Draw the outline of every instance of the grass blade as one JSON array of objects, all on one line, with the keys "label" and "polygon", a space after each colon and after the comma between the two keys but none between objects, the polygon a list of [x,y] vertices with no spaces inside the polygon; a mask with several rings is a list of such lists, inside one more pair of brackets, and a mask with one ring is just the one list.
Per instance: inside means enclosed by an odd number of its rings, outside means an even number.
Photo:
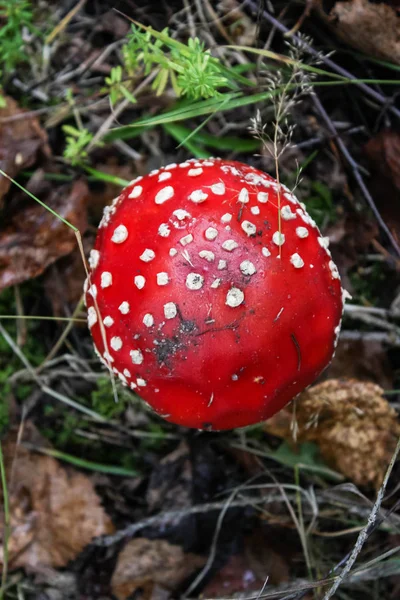
[{"label": "grass blade", "polygon": [[62,222],[69,227],[76,233],[80,232],[75,226],[65,219],[55,211],[49,207],[15,180],[9,176],[3,171],[0,168],[0,175],[1,175],[10,181],[29,196]]},{"label": "grass blade", "polygon": [[139,475],[137,471],[113,465],[108,465],[94,462],[84,459],[75,456],[55,449],[31,446],[28,446],[32,450],[68,463],[80,468],[87,470],[104,473],[105,474],[129,477],[136,477]]},{"label": "grass blade", "polygon": [[164,124],[163,127],[165,131],[179,143],[179,146],[183,146],[187,149],[197,158],[208,158],[210,153],[198,146],[192,141],[188,138],[191,132],[185,128],[181,128],[179,125],[172,123],[168,124]]},{"label": "grass blade", "polygon": [[103,172],[88,166],[84,164],[84,169],[97,180],[102,181],[123,187],[129,186],[130,181]]},{"label": "grass blade", "polygon": [[8,491],[5,468],[4,459],[1,442],[0,443],[0,474],[3,497],[4,518],[3,541],[3,566],[0,591],[0,600],[3,600],[5,591],[8,571],[8,545],[10,534],[10,521],[9,500]]}]

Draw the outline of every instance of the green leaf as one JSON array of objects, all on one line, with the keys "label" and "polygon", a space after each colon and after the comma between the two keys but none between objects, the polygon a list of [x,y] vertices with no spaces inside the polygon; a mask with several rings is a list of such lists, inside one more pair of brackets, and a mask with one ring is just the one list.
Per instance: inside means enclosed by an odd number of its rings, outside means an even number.
[{"label": "green leaf", "polygon": [[199,147],[193,142],[191,140],[187,140],[186,129],[184,133],[180,130],[178,125],[174,124],[166,124],[162,126],[168,134],[172,137],[181,145],[185,147],[197,158],[208,158],[210,154],[206,151]]},{"label": "green leaf", "polygon": [[223,94],[218,98],[214,98],[187,103],[181,103],[178,107],[167,112],[153,117],[145,117],[130,125],[119,127],[112,130],[105,136],[105,141],[110,142],[119,139],[128,139],[131,133],[138,127],[153,127],[157,125],[162,125],[210,114],[214,112],[231,110],[269,100],[274,94],[274,92],[269,91],[251,95],[244,95],[241,93],[233,93]]},{"label": "green leaf", "polygon": [[[205,145],[205,146],[219,150],[224,150],[240,152],[252,152],[258,150],[260,146],[260,141],[253,139],[244,139],[233,136],[225,136],[221,138],[216,137],[210,134],[199,131],[193,135],[192,139],[196,143]],[[177,136],[184,140],[188,136],[193,132],[190,129],[180,124],[174,124],[175,131]]]},{"label": "green leaf", "polygon": [[121,94],[129,101],[133,104],[136,104],[137,102],[135,98],[131,92],[124,86],[122,85],[120,88]]},{"label": "green leaf", "polygon": [[130,182],[121,178],[103,172],[93,168],[87,165],[83,165],[84,170],[92,175],[96,180],[103,181],[124,187],[126,187]]},{"label": "green leaf", "polygon": [[33,449],[38,452],[69,463],[80,468],[92,471],[113,475],[128,477],[137,477],[139,472],[122,467],[93,462],[54,449],[41,447],[34,447]]},{"label": "green leaf", "polygon": [[80,135],[80,130],[70,125],[66,124],[67,125],[63,125],[63,131],[68,134],[76,138],[78,138]]},{"label": "green leaf", "polygon": [[268,457],[273,459],[285,466],[295,468],[299,468],[313,472],[324,476],[335,481],[341,481],[344,479],[342,475],[326,466],[320,456],[318,447],[315,443],[307,442],[298,445],[298,450],[296,453],[285,440],[276,451],[268,453]]}]

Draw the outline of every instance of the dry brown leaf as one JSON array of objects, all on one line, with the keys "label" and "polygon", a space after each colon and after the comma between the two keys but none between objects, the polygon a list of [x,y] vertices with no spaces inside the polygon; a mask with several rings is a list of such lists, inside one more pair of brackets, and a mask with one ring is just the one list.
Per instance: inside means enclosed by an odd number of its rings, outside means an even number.
[{"label": "dry brown leaf", "polygon": [[226,564],[213,576],[204,589],[202,594],[204,598],[215,598],[231,596],[241,593],[256,593],[263,586],[265,579],[260,579],[250,566],[246,556],[242,554],[231,556]]},{"label": "dry brown leaf", "polygon": [[[44,208],[29,198],[23,204],[19,203],[13,210],[6,211],[1,220],[0,231],[0,290],[37,276],[41,274],[47,266],[59,258],[68,254],[76,247],[75,232]],[[82,232],[86,229],[86,201],[88,192],[86,184],[82,181],[77,181],[72,184],[59,187],[50,191],[49,197],[40,197],[46,204],[64,218],[73,224]]]},{"label": "dry brown leaf", "polygon": [[376,221],[372,220],[368,217],[355,212],[349,212],[347,215],[333,224],[325,231],[325,235],[330,239],[333,258],[339,269],[341,274],[343,287],[352,295],[353,287],[349,273],[353,268],[359,264],[359,257],[368,251],[373,240],[378,236],[379,230]]},{"label": "dry brown leaf", "polygon": [[144,538],[137,538],[127,543],[119,555],[116,567],[113,574],[111,583],[113,593],[119,600],[123,600],[142,589],[142,597],[146,600],[152,597],[155,585],[172,592],[192,574],[206,562],[203,557],[189,553],[185,553],[180,546],[173,545],[164,540],[151,540]]},{"label": "dry brown leaf", "polygon": [[[76,245],[75,249],[67,256],[62,258],[50,266],[46,271],[43,278],[45,293],[51,304],[53,316],[65,316],[66,312],[66,306],[75,308],[82,296],[82,282],[85,280],[86,274],[79,247]],[[85,254],[88,258],[90,250],[94,247],[94,236],[86,236],[83,240],[83,248]],[[81,325],[86,327],[86,322]]]},{"label": "dry brown leaf", "polygon": [[284,539],[280,538],[276,529],[270,530],[267,528],[260,527],[245,539],[245,554],[250,568],[263,584],[268,576],[268,584],[278,585],[289,581],[289,560],[294,552],[287,547]]},{"label": "dry brown leaf", "polygon": [[386,389],[391,389],[394,384],[393,370],[388,355],[387,349],[380,341],[362,339],[354,340],[339,339],[334,358],[324,374],[324,379],[355,379],[379,384]]},{"label": "dry brown leaf", "polygon": [[[31,166],[36,160],[39,150],[41,150],[46,154],[50,154],[45,131],[41,128],[37,119],[27,116],[26,118],[13,120],[12,119],[26,112],[19,108],[16,102],[11,97],[6,97],[6,106],[0,109],[0,169],[7,173],[10,177],[14,177],[22,169]],[[11,184],[9,180],[0,175],[0,207],[1,209],[2,198],[8,190]]]},{"label": "dry brown leaf", "polygon": [[95,22],[94,31],[103,33],[104,32],[111,34],[115,38],[124,38],[129,32],[130,28],[130,24],[128,19],[119,14],[113,10],[109,10],[109,11],[99,15]]},{"label": "dry brown leaf", "polygon": [[[113,527],[110,519],[105,512],[92,483],[88,477],[70,468],[63,468],[58,461],[48,456],[43,456],[16,445],[16,441],[8,438],[3,445],[9,485],[11,524],[11,536],[8,543],[10,568],[24,567],[29,570],[41,569],[45,567],[62,567],[77,556],[95,536],[112,533]],[[3,535],[2,525],[3,517],[0,509],[0,541]],[[0,565],[3,559],[3,549],[1,540]]]},{"label": "dry brown leaf", "polygon": [[326,9],[327,3],[323,0],[314,0],[314,5],[319,15],[343,41],[369,55],[400,64],[400,20],[396,9],[388,2],[373,2],[369,0],[356,0],[336,1],[330,9]]},{"label": "dry brown leaf", "polygon": [[[296,415],[298,426],[298,442],[314,442],[318,444],[323,458],[331,466],[359,485],[372,485],[379,487],[396,445],[397,439],[400,434],[400,427],[395,411],[383,396],[383,390],[376,384],[351,379],[347,380],[330,379],[301,394],[296,405]],[[292,444],[292,409],[286,408],[264,424],[266,431],[283,438]]]},{"label": "dry brown leaf", "polygon": [[202,592],[203,598],[211,598],[233,596],[242,597],[255,595],[263,586],[268,578],[268,584],[275,586],[288,582],[290,577],[290,566],[294,558],[296,545],[295,543],[288,544],[287,532],[279,528],[259,525],[255,530],[244,538],[244,544],[243,553],[230,556],[227,562],[218,572],[213,575]]},{"label": "dry brown leaf", "polygon": [[369,160],[369,166],[371,171],[370,188],[371,192],[385,222],[389,227],[396,238],[400,241],[400,134],[394,130],[388,129],[384,129],[379,133],[368,141],[364,148],[364,150]]},{"label": "dry brown leaf", "polygon": [[390,180],[396,188],[400,191],[400,133],[391,129],[384,129],[379,133],[368,141],[365,147],[366,154],[375,170]]}]

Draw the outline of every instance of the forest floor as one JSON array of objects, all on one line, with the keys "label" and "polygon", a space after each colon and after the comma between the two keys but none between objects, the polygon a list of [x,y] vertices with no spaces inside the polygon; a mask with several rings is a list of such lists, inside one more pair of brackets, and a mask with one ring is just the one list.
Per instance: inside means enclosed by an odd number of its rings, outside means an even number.
[{"label": "forest floor", "polygon": [[[400,210],[399,3],[395,1],[301,2],[178,0],[150,3],[143,0],[0,1],[0,171],[0,262],[0,461],[1,483],[0,528],[1,598],[54,600],[75,599],[167,600],[173,598],[394,600],[400,597],[400,495],[398,454],[400,394]],[[130,180],[172,162],[215,156],[248,163],[275,176],[278,155],[280,181],[294,191],[330,242],[330,249],[351,300],[347,301],[336,356],[315,385],[270,421],[235,431],[209,433],[177,427],[149,411],[135,394],[117,382],[117,404],[110,377],[94,353],[82,297],[85,270],[75,231],[80,230],[83,252],[88,258],[103,211]]]}]

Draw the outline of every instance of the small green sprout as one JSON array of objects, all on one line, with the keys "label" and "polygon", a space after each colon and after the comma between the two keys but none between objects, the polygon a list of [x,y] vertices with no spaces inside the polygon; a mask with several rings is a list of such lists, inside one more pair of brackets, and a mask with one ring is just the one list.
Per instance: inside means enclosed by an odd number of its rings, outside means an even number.
[{"label": "small green sprout", "polygon": [[62,129],[66,135],[66,145],[63,154],[64,158],[73,166],[76,166],[85,162],[88,157],[87,147],[93,138],[93,134],[85,128],[79,129],[70,125],[64,125]]},{"label": "small green sprout", "polygon": [[0,3],[0,65],[6,73],[12,72],[18,64],[27,60],[25,49],[26,40],[24,37],[24,30],[28,32],[33,31],[33,15],[31,2],[24,0],[8,0]]},{"label": "small green sprout", "polygon": [[110,73],[110,77],[106,77],[105,82],[107,87],[104,91],[108,91],[111,104],[113,105],[120,99],[124,97],[128,100],[133,104],[136,103],[136,99],[126,86],[123,81],[123,71],[120,65],[113,68]]},{"label": "small green sprout", "polygon": [[172,56],[179,66],[177,83],[181,90],[181,94],[195,100],[202,98],[207,98],[216,97],[220,94],[218,88],[222,87],[227,84],[227,78],[221,74],[221,66],[218,60],[211,56],[210,51],[204,49],[204,44],[197,38],[191,38],[188,42],[188,55],[180,54],[175,48],[172,52]]},{"label": "small green sprout", "polygon": [[133,77],[142,71],[146,77],[155,71],[156,73],[152,86],[158,96],[165,91],[169,81],[177,96],[186,96],[191,99],[196,100],[203,98],[219,97],[220,93],[218,89],[227,85],[227,81],[222,63],[211,55],[210,51],[205,49],[204,44],[197,38],[189,38],[187,45],[177,41],[170,36],[166,27],[161,33],[150,28],[144,31],[133,25],[132,30],[127,42],[122,49],[124,68],[128,76]]}]

